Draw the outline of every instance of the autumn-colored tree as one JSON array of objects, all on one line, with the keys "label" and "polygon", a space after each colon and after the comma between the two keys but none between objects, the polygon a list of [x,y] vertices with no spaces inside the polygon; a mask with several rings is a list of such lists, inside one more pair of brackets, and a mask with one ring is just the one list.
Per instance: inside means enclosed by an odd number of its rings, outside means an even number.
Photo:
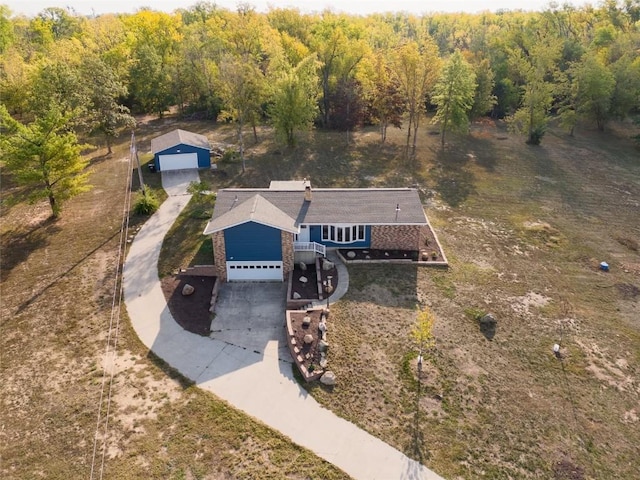
[{"label": "autumn-colored tree", "polygon": [[368,95],[370,120],[378,124],[380,129],[381,141],[383,144],[386,140],[388,126],[391,125],[397,128],[401,128],[402,124],[402,117],[405,112],[406,104],[398,84],[389,67],[385,62],[381,54],[379,54],[373,67],[372,78],[369,84],[369,90]]},{"label": "autumn-colored tree", "polygon": [[415,322],[411,330],[411,338],[415,344],[420,356],[431,349],[435,346],[435,338],[433,334],[433,329],[435,321],[435,315],[427,308],[423,308],[418,314]]},{"label": "autumn-colored tree", "polygon": [[532,31],[536,26],[534,22],[529,28],[528,34],[522,38],[522,44],[510,50],[510,64],[517,76],[521,86],[521,98],[520,107],[509,119],[509,125],[515,132],[525,134],[527,137],[526,144],[539,145],[545,133],[549,119],[549,112],[553,104],[555,87],[552,80],[561,52],[561,42],[555,37],[544,32]]},{"label": "autumn-colored tree", "polygon": [[333,126],[331,122],[332,96],[339,82],[343,83],[355,76],[356,67],[366,55],[367,49],[366,43],[360,39],[360,31],[353,24],[349,24],[344,16],[339,17],[329,12],[325,12],[321,21],[314,25],[312,31],[311,48],[316,51],[320,64],[321,99],[320,104],[321,123],[323,127],[328,128]]},{"label": "autumn-colored tree", "polygon": [[47,198],[54,218],[59,217],[64,201],[90,189],[88,182],[88,174],[85,170],[89,163],[79,154],[85,146],[79,144],[76,135],[68,130],[69,114],[63,115],[58,108],[51,107],[45,115],[38,117],[29,125],[25,125],[12,118],[4,106],[0,104],[0,126],[3,131],[0,147],[2,158],[8,170],[18,183],[32,188],[28,199],[33,202]]},{"label": "autumn-colored tree", "polygon": [[439,75],[441,61],[436,44],[430,37],[426,36],[420,43],[413,41],[403,44],[394,51],[391,57],[392,70],[404,96],[407,105],[408,121],[406,152],[408,157],[411,139],[413,136],[413,151],[415,152],[417,133],[421,118],[425,110],[427,96],[431,91]]},{"label": "autumn-colored tree", "polygon": [[458,49],[454,54],[449,58],[442,69],[442,73],[434,88],[432,100],[437,106],[437,112],[433,119],[433,123],[439,123],[441,132],[441,144],[444,149],[445,137],[448,131],[462,131],[468,129],[469,120],[468,116],[473,103],[474,95],[476,88],[475,74],[472,67],[462,56]]},{"label": "autumn-colored tree", "polygon": [[287,145],[292,146],[296,143],[296,131],[310,128],[318,112],[317,99],[319,95],[319,89],[317,72],[318,64],[315,55],[310,55],[294,68],[282,72],[276,79],[271,96],[271,105],[269,109],[269,114],[277,135],[285,141]]}]

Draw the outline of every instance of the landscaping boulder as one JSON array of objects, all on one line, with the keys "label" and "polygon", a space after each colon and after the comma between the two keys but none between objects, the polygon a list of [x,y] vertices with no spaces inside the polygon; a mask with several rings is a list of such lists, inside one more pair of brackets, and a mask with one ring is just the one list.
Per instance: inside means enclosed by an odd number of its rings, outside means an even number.
[{"label": "landscaping boulder", "polygon": [[182,290],[182,294],[183,296],[187,296],[192,295],[195,291],[195,287],[189,284],[185,284]]},{"label": "landscaping boulder", "polygon": [[292,297],[297,300],[302,298],[300,294],[297,292],[293,292]]},{"label": "landscaping boulder", "polygon": [[301,276],[299,279],[299,280],[301,283],[306,284],[308,282],[308,278],[304,276]]},{"label": "landscaping boulder", "polygon": [[335,374],[331,371],[328,371],[324,373],[320,379],[320,382],[325,385],[329,386],[333,386],[336,382],[336,378]]},{"label": "landscaping boulder", "polygon": [[311,317],[309,316],[305,316],[304,318],[303,316],[302,325],[305,326],[309,326],[311,322]]},{"label": "landscaping boulder", "polygon": [[318,342],[318,350],[321,352],[325,352],[328,350],[329,344],[328,342],[322,339]]},{"label": "landscaping boulder", "polygon": [[311,344],[313,341],[313,336],[310,334],[306,334],[303,339],[304,343],[307,344]]},{"label": "landscaping boulder", "polygon": [[327,367],[328,363],[327,359],[325,353],[321,354],[321,358],[319,362],[320,367],[324,369]]},{"label": "landscaping boulder", "polygon": [[322,268],[324,271],[328,271],[334,268],[334,263],[330,261],[325,258],[323,258],[322,263]]},{"label": "landscaping boulder", "polygon": [[493,314],[488,313],[479,318],[479,324],[480,330],[487,340],[491,341],[496,335],[496,330],[497,320]]},{"label": "landscaping boulder", "polygon": [[307,270],[307,266],[306,263],[302,262],[299,263],[299,268],[301,271],[305,271]]},{"label": "landscaping boulder", "polygon": [[356,253],[354,251],[351,251],[347,252],[347,257],[350,259],[354,259],[356,257]]},{"label": "landscaping boulder", "polygon": [[480,326],[490,327],[494,326],[494,328],[497,323],[496,319],[492,313],[488,313],[484,315],[479,319]]}]

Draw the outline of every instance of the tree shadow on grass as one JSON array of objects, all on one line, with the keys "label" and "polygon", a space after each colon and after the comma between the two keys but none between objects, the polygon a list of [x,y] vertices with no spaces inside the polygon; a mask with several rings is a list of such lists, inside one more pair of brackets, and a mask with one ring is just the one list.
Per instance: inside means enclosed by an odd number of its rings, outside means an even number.
[{"label": "tree shadow on grass", "polygon": [[434,188],[445,202],[452,207],[456,207],[463,203],[470,195],[476,191],[474,183],[475,177],[468,167],[468,163],[471,158],[467,154],[454,150],[442,150],[437,153],[434,167],[430,171],[431,176],[435,182]]},{"label": "tree shadow on grass", "polygon": [[[113,235],[109,237],[86,254],[56,278],[20,305],[18,307],[15,313],[17,315],[23,311],[32,304],[58,282],[71,273],[74,269],[80,265],[87,259],[91,257],[94,253],[107,244],[114,238],[120,234],[120,231],[116,231]],[[47,236],[55,232],[55,230],[47,232]],[[32,252],[35,248],[31,250]]]},{"label": "tree shadow on grass", "polygon": [[413,419],[409,427],[409,444],[405,450],[410,457],[423,464],[429,459],[430,455],[428,450],[426,447],[424,435],[422,428],[422,423],[420,401],[421,396],[424,393],[421,379],[422,371],[420,367],[418,367],[418,379],[415,383],[416,390],[415,395],[415,409]]},{"label": "tree shadow on grass", "polygon": [[48,217],[47,219],[26,230],[11,230],[4,232],[0,235],[0,245],[2,245],[2,254],[0,257],[0,279],[3,283],[7,278],[10,272],[17,266],[26,261],[29,256],[35,251],[46,246],[49,242],[49,238],[60,230],[53,217]]}]

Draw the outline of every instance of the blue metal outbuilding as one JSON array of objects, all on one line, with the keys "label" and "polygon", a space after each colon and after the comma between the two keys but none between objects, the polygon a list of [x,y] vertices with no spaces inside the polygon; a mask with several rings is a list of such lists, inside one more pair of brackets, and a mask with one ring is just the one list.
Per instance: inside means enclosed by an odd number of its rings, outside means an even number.
[{"label": "blue metal outbuilding", "polygon": [[151,149],[154,156],[154,163],[156,170],[161,171],[200,168],[208,168],[211,166],[210,153],[210,144],[206,136],[179,129],[167,133],[151,140]]}]

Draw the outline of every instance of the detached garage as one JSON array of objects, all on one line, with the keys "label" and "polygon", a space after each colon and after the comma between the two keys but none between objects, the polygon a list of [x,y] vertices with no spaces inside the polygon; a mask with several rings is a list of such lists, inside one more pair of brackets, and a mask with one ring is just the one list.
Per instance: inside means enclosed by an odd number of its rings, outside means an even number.
[{"label": "detached garage", "polygon": [[154,161],[156,170],[161,171],[205,168],[211,167],[210,154],[210,144],[206,136],[184,130],[178,129],[151,140],[151,149],[154,156]]}]

